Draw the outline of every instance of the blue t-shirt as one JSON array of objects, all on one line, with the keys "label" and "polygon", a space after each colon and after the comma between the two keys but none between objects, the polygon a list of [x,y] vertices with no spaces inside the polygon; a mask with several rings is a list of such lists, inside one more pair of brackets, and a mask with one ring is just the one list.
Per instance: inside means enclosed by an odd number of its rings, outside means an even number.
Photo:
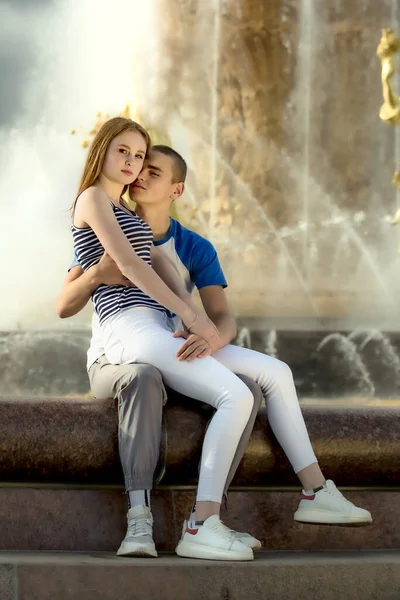
[{"label": "blue t-shirt", "polygon": [[[157,246],[162,246],[162,250],[166,253],[184,279],[187,290],[191,293],[194,287],[200,289],[207,286],[220,285],[225,288],[227,283],[220,264],[217,253],[213,245],[207,240],[198,234],[182,225],[177,221],[171,218],[169,230],[164,238],[153,242]],[[70,269],[76,266],[81,266],[75,254]]]}]

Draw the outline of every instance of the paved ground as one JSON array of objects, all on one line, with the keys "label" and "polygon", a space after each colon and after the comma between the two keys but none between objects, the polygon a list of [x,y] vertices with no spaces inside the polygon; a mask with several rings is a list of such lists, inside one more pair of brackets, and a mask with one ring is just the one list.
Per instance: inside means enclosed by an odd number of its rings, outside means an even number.
[{"label": "paved ground", "polygon": [[260,552],[253,563],[232,563],[181,559],[171,554],[162,554],[159,559],[121,559],[110,553],[0,553],[0,600],[7,600],[165,600],[311,600],[398,600],[400,596],[400,552],[394,551],[355,552],[283,553]]}]

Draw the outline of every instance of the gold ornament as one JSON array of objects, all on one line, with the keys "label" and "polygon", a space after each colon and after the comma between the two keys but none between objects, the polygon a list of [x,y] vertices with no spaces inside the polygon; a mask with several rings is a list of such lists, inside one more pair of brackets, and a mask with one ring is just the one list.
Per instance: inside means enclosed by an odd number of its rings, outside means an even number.
[{"label": "gold ornament", "polygon": [[[384,101],[379,112],[380,119],[391,125],[395,125],[400,123],[400,98],[395,94],[390,80],[395,72],[396,64],[395,62],[396,56],[400,49],[400,38],[396,38],[393,33],[392,29],[382,29],[382,36],[379,44],[377,48],[377,54],[381,62],[381,75],[383,98]],[[400,171],[398,170],[393,174],[392,183],[400,190]],[[391,222],[394,226],[400,223],[400,207],[396,213]],[[400,247],[398,252],[400,253]]]}]

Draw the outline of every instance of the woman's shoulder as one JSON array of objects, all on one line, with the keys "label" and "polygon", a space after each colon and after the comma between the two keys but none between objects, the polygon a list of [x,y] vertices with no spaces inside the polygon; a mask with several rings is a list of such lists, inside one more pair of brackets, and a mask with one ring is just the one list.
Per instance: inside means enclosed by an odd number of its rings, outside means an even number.
[{"label": "woman's shoulder", "polygon": [[86,227],[91,214],[102,212],[100,213],[106,216],[110,210],[111,202],[105,193],[99,188],[95,186],[91,186],[82,192],[77,198],[74,205],[73,216],[73,224],[78,227]]},{"label": "woman's shoulder", "polygon": [[86,201],[97,200],[105,202],[109,201],[108,197],[102,189],[96,186],[90,186],[80,194],[78,198],[83,200]]},{"label": "woman's shoulder", "polygon": [[112,205],[110,200],[104,191],[100,188],[96,186],[90,186],[79,195],[74,206],[80,211],[94,210],[98,211],[100,207],[101,209],[108,212],[108,205]]}]

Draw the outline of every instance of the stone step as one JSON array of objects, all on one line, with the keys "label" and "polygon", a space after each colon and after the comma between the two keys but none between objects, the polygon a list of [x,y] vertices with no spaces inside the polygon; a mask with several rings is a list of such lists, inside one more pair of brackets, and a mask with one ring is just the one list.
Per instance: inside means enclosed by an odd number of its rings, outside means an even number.
[{"label": "stone step", "polygon": [[254,561],[249,563],[234,563],[184,559],[168,554],[161,555],[158,559],[122,559],[108,553],[89,554],[67,553],[0,553],[0,600],[212,600],[303,600],[394,600],[400,596],[400,552],[360,552],[314,553],[258,553]]},{"label": "stone step", "polygon": [[[73,484],[121,484],[123,480],[118,452],[117,420],[113,401],[98,401],[89,399],[51,398],[0,398],[0,480],[7,482],[25,482]],[[400,486],[400,406],[319,406],[303,406],[303,413],[316,455],[323,471],[340,486]],[[212,415],[210,408],[200,403],[190,404],[178,395],[174,395],[165,407],[163,433],[158,472],[166,471],[161,483],[169,486],[192,485],[197,483],[198,467],[207,424]],[[266,406],[259,411],[251,438],[233,482],[236,486],[289,486],[298,484],[298,480],[282,450],[277,443],[269,426]]]},{"label": "stone step", "polygon": [[[55,551],[116,551],[125,534],[127,504],[123,490],[115,488],[86,488],[34,486],[30,487],[0,486],[0,550]],[[299,491],[257,490],[252,489],[240,490],[234,488],[228,495],[228,509],[222,508],[221,518],[231,527],[239,531],[248,531],[260,538],[265,548],[269,550],[315,550],[400,549],[400,490],[380,491],[344,490],[346,497],[355,503],[370,510],[374,520],[372,526],[356,528],[320,526],[299,524],[292,520],[299,500]],[[173,551],[180,537],[182,522],[188,516],[194,497],[194,490],[173,488],[161,488],[152,493],[152,508],[155,520],[154,533],[157,548],[162,551]]]}]

